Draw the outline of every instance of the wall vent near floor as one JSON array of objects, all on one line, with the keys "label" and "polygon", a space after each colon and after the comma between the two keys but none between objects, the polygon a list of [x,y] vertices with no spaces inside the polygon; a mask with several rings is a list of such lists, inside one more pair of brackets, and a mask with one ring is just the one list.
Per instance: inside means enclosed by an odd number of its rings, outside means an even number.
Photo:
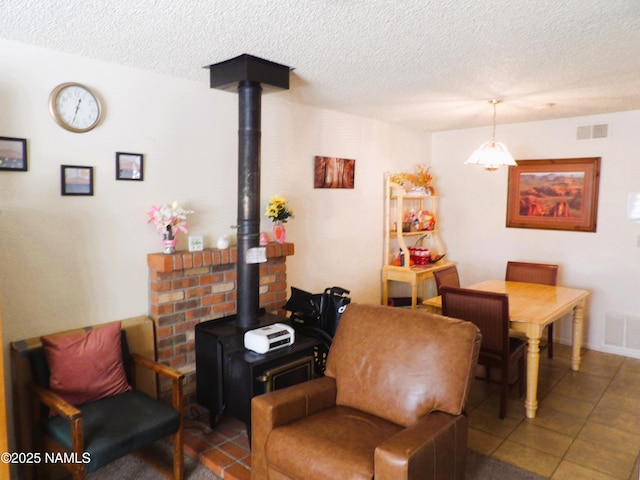
[{"label": "wall vent near floor", "polygon": [[577,126],[577,134],[576,136],[577,140],[593,139],[598,138],[608,138],[608,124],[599,124],[595,125]]},{"label": "wall vent near floor", "polygon": [[605,317],[605,336],[604,343],[607,345],[637,350],[640,350],[640,317],[613,312],[608,312]]},{"label": "wall vent near floor", "polygon": [[625,343],[627,348],[633,349],[640,350],[640,317],[627,316],[626,318],[627,328],[626,339]]}]

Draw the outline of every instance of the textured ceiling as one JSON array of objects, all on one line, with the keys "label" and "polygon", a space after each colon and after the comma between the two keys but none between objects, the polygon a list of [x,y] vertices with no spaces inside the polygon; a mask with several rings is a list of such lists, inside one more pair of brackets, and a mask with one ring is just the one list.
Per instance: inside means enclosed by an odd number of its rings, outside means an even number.
[{"label": "textured ceiling", "polygon": [[[492,112],[488,100],[495,97],[505,100],[498,108],[498,124],[640,109],[640,0],[189,0],[0,0],[0,38],[208,83],[208,72],[201,67],[247,53],[295,68],[290,91],[277,93],[290,100],[432,131],[490,125]],[[552,108],[539,107],[552,102]]]}]

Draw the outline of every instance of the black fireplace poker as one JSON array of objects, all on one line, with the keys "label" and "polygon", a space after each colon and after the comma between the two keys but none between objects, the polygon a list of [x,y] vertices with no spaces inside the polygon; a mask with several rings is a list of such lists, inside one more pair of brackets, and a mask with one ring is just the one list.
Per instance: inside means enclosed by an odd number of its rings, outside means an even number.
[{"label": "black fireplace poker", "polygon": [[271,62],[248,54],[244,54],[229,60],[210,65],[210,87],[230,91],[237,91],[239,96],[238,165],[237,231],[237,305],[236,326],[243,329],[248,329],[259,325],[259,264],[247,262],[248,251],[259,246],[260,205],[261,139],[261,94],[289,88],[289,67]]}]

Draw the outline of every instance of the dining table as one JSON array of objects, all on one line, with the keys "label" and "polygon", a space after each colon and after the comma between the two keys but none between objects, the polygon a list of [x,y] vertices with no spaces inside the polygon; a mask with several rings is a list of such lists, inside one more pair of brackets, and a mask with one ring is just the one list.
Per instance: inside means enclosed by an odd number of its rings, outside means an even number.
[{"label": "dining table", "polygon": [[[537,394],[540,354],[540,339],[545,327],[569,314],[572,314],[572,339],[571,370],[579,371],[584,319],[584,306],[590,292],[583,289],[501,280],[486,280],[464,288],[507,294],[509,298],[509,317],[511,329],[525,334],[528,342],[527,353],[526,389],[525,408],[527,418],[535,418],[538,407]],[[435,313],[442,313],[442,298],[438,296],[424,301],[422,306]]]}]

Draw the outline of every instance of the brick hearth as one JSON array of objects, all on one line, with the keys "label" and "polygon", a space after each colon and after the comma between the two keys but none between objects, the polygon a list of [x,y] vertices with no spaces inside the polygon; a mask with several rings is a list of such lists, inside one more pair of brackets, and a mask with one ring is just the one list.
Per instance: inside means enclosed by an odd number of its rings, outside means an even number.
[{"label": "brick hearth", "polygon": [[[155,338],[158,361],[177,369],[185,374],[184,397],[186,409],[195,404],[196,391],[194,329],[195,325],[203,321],[224,317],[236,313],[236,271],[237,251],[235,246],[225,250],[209,249],[199,252],[180,251],[170,255],[159,253],[148,254],[147,259],[149,270],[149,315],[155,324]],[[260,264],[260,305],[268,312],[277,312],[287,300],[286,257],[294,254],[294,243],[281,244],[272,242],[267,245],[267,262]],[[159,389],[161,398],[170,399],[170,383],[162,382]]]}]

